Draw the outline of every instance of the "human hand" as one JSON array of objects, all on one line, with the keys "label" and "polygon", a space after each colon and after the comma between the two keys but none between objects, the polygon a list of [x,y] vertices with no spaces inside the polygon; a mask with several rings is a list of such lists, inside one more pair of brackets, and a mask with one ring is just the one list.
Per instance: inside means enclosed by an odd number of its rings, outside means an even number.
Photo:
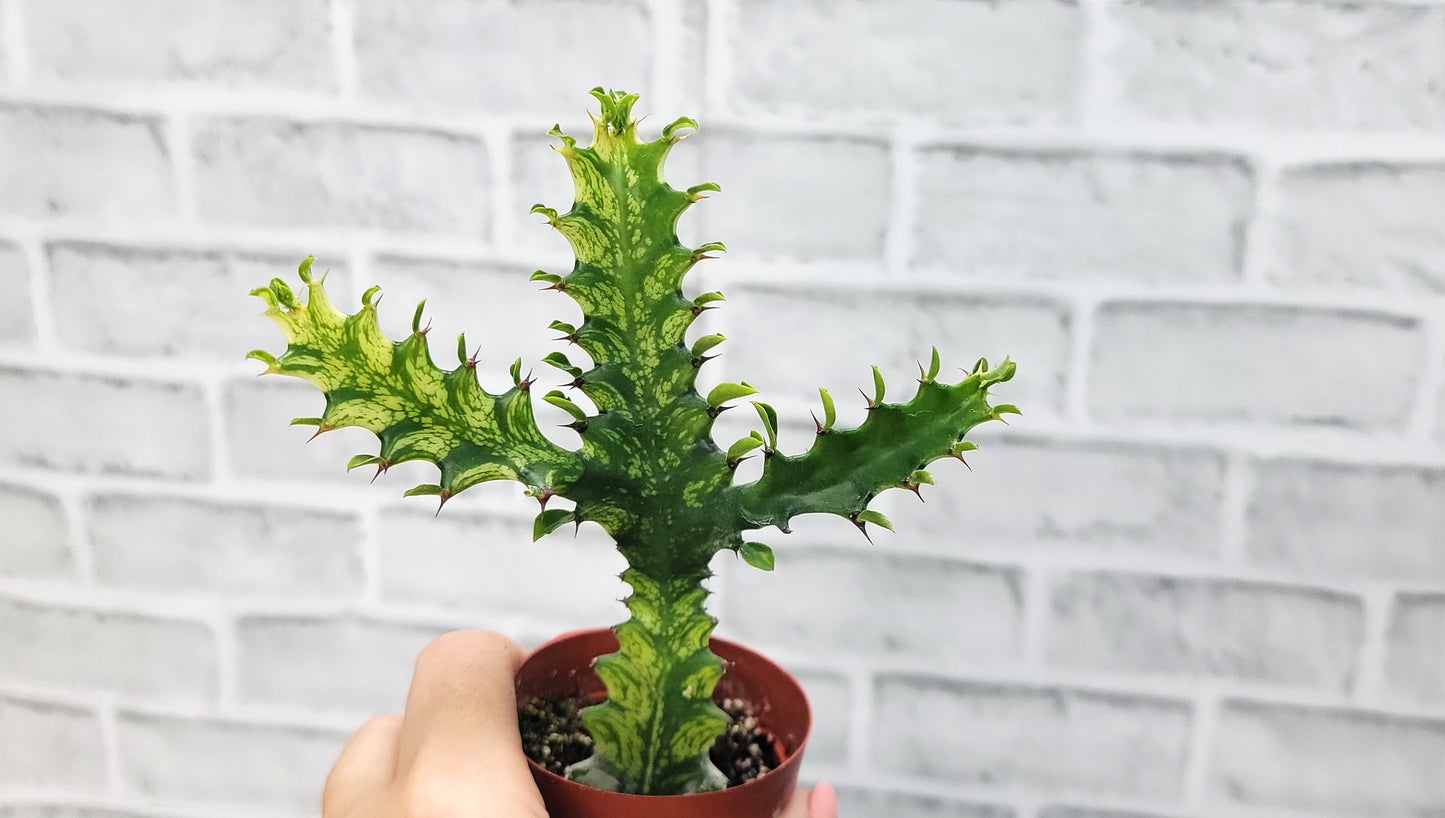
[{"label": "human hand", "polygon": [[[547,813],[521,750],[513,678],[524,656],[520,647],[501,635],[477,631],[459,631],[439,637],[420,653],[403,716],[389,715],[372,718],[351,737],[326,782],[322,802],[323,818],[547,818]],[[836,818],[836,799],[831,787],[823,783],[810,792],[799,790],[780,818]]]}]

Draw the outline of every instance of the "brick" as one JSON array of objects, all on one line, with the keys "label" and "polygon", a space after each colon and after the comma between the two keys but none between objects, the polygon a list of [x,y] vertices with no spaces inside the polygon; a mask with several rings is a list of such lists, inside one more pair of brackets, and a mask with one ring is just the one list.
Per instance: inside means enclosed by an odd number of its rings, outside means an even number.
[{"label": "brick", "polygon": [[995,393],[1031,414],[1050,415],[1060,406],[1070,344],[1070,319],[1066,307],[1050,301],[1021,298],[961,296],[937,293],[825,290],[805,293],[756,285],[728,289],[728,302],[720,312],[733,341],[720,347],[728,379],[745,379],[768,395],[817,402],[817,386],[827,386],[843,408],[856,388],[871,383],[868,365],[877,364],[891,386],[890,400],[906,394],[917,377],[917,361],[927,360],[931,346],[938,346],[946,368],[970,366],[982,355],[996,362],[1007,354],[1021,363],[1015,380],[998,388]]},{"label": "brick", "polygon": [[719,183],[724,192],[714,195],[695,209],[707,240],[725,240],[731,252],[739,256],[777,256],[813,259],[838,258],[881,259],[891,199],[889,153],[883,142],[861,139],[786,137],[781,135],[709,130],[698,140],[703,143],[704,178]]},{"label": "brick", "polygon": [[1330,814],[1387,816],[1413,816],[1439,813],[1445,806],[1445,781],[1440,777],[1438,760],[1445,755],[1445,722],[1407,719],[1363,713],[1241,701],[1224,704],[1213,750],[1208,797],[1213,801],[1258,806],[1284,807]]},{"label": "brick", "polygon": [[1004,806],[957,801],[950,799],[923,796],[896,791],[869,789],[852,786],[841,786],[837,789],[839,813],[854,818],[1013,818],[1016,814],[1012,809]]},{"label": "brick", "polygon": [[36,335],[36,328],[31,305],[30,271],[25,255],[17,246],[0,241],[0,292],[6,293],[6,298],[0,302],[0,344],[32,343]]},{"label": "brick", "polygon": [[103,584],[151,591],[355,597],[363,583],[358,544],[363,535],[356,516],[302,508],[247,505],[176,498],[115,494],[96,497],[89,504],[88,511],[97,580]]},{"label": "brick", "polygon": [[[102,793],[106,786],[106,771],[100,724],[95,714],[88,710],[40,703],[0,696],[0,735],[6,738],[0,742],[0,786],[39,789],[51,788],[86,793]],[[6,813],[0,806],[0,816]]]},{"label": "brick", "polygon": [[1055,688],[1035,688],[889,676],[878,681],[874,757],[878,766],[888,771],[934,778],[957,784],[1029,789],[1044,794],[1067,792],[1177,798],[1181,789],[1191,721],[1188,705],[1163,699],[1137,698]]},{"label": "brick", "polygon": [[646,94],[651,86],[651,23],[645,4],[631,0],[524,0],[517,2],[454,0],[359,0],[356,11],[356,49],[363,94],[412,106],[451,111],[462,109],[535,114],[553,120],[560,111],[579,111],[592,100],[585,92],[596,85]]},{"label": "brick", "polygon": [[128,791],[160,800],[218,802],[262,806],[311,807],[319,802],[323,783],[347,737],[337,732],[294,727],[246,724],[209,720],[193,720],[137,713],[121,712],[117,725],[121,780]]},{"label": "brick", "polygon": [[533,544],[529,520],[445,513],[435,519],[432,510],[388,509],[382,513],[379,538],[381,587],[383,599],[513,614],[528,613],[591,626],[622,621],[627,615],[620,602],[628,588],[616,578],[626,564],[599,529],[591,525],[581,528],[575,540],[570,533],[559,533]]},{"label": "brick", "polygon": [[749,643],[782,645],[858,656],[904,656],[926,662],[953,665],[1007,661],[1019,655],[1023,599],[1017,571],[940,559],[778,545],[779,570],[774,573],[760,572],[737,563],[729,574],[723,619]]},{"label": "brick", "polygon": [[1228,0],[1211,3],[1178,3],[1161,0],[1134,0],[1107,8],[1112,47],[1103,55],[1103,76],[1116,78],[1104,96],[1118,98],[1100,114],[1158,121],[1289,129],[1423,129],[1445,125],[1445,96],[1438,92],[1445,79],[1445,51],[1438,46],[1445,35],[1445,9],[1384,3],[1347,5],[1319,2],[1276,4]]},{"label": "brick", "polygon": [[1104,573],[1068,573],[1053,586],[1045,650],[1047,661],[1056,666],[1119,673],[1222,677],[1347,692],[1363,638],[1363,606],[1358,598],[1343,594],[1243,582]]},{"label": "brick", "polygon": [[158,118],[74,108],[0,105],[0,214],[28,217],[69,217],[112,221],[161,220],[175,216],[174,182],[162,123]]},{"label": "brick", "polygon": [[110,690],[124,694],[175,701],[200,702],[214,700],[217,688],[216,645],[210,630],[197,623],[127,614],[48,606],[0,597],[0,654],[8,658],[0,667],[0,680],[84,690]]},{"label": "brick", "polygon": [[[344,469],[350,457],[361,452],[376,453],[379,445],[376,435],[359,428],[338,428],[312,440],[314,427],[290,426],[291,418],[320,416],[325,407],[325,396],[310,384],[293,378],[265,377],[229,381],[224,388],[225,433],[234,472],[241,476],[287,480],[336,480],[364,488],[374,474],[374,470],[360,469],[349,473]],[[393,497],[397,491],[377,480],[377,497]],[[279,351],[280,345],[273,342],[270,347]]]},{"label": "brick", "polygon": [[1405,467],[1375,467],[1294,460],[1265,461],[1256,465],[1256,487],[1248,503],[1245,555],[1249,561],[1299,575],[1349,579],[1370,578],[1409,580],[1445,580],[1445,555],[1439,547],[1438,533],[1445,524],[1445,509],[1439,502],[1445,471]]},{"label": "brick", "polygon": [[1039,547],[1082,546],[1210,559],[1219,549],[1225,460],[1220,453],[1203,449],[1104,443],[1075,443],[1010,436],[981,440],[981,449],[967,457],[976,474],[954,463],[941,462],[931,468],[939,484],[924,489],[925,504],[910,508],[898,528],[899,541],[931,548],[964,549],[977,546]]},{"label": "brick", "polygon": [[238,623],[240,695],[246,701],[304,707],[313,710],[347,710],[357,712],[401,712],[417,655],[430,641],[443,633],[443,629],[352,618],[329,619],[309,617],[257,617],[246,617]]},{"label": "brick", "polygon": [[1403,594],[1397,598],[1387,637],[1387,651],[1385,663],[1385,688],[1390,695],[1415,703],[1437,705],[1445,702],[1445,596],[1437,594]]},{"label": "brick", "polygon": [[204,398],[199,388],[190,384],[143,381],[0,367],[0,416],[7,420],[0,428],[0,462],[90,473],[160,476],[184,479],[203,477],[211,470]]},{"label": "brick", "polygon": [[347,227],[480,238],[488,234],[491,177],[486,147],[475,138],[435,131],[335,122],[298,123],[277,119],[214,118],[198,121],[193,144],[197,206],[204,220],[267,226]]},{"label": "brick", "polygon": [[[1407,422],[1423,359],[1422,326],[1413,318],[1353,311],[1243,305],[1198,305],[1159,303],[1109,303],[1099,310],[1093,347],[1088,406],[1094,417],[1107,422],[1150,420],[1340,427],[1356,429],[1401,429]],[[1348,372],[1349,388],[1342,388]]]},{"label": "brick", "polygon": [[803,685],[812,713],[812,727],[805,755],[810,763],[833,764],[845,764],[849,754],[849,727],[853,720],[852,711],[853,695],[847,677],[821,671],[795,670],[794,675]]},{"label": "brick", "polygon": [[1121,279],[1151,284],[1226,283],[1239,278],[1245,227],[1252,210],[1253,176],[1246,162],[1229,156],[1157,155],[1074,152],[1037,153],[946,147],[922,151],[918,161],[914,265],[970,276],[1033,279]]},{"label": "brick", "polygon": [[51,577],[65,574],[74,569],[68,538],[68,525],[60,502],[52,495],[25,487],[0,484],[0,520],[5,520],[6,544],[0,551],[0,575],[27,577]]},{"label": "brick", "polygon": [[[50,245],[48,251],[58,333],[63,345],[89,354],[202,358],[228,362],[238,361],[252,348],[280,349],[280,333],[271,321],[257,315],[265,306],[247,293],[277,275],[289,276],[305,253],[288,256],[224,252],[204,252],[69,242]],[[318,270],[341,266],[320,259]]]},{"label": "brick", "polygon": [[218,0],[144,0],[120,6],[91,4],[83,0],[22,0],[31,60],[37,79],[92,82],[201,82],[240,86],[323,91],[332,88],[331,56],[326,45],[329,25],[327,0],[267,0],[243,4]]},{"label": "brick", "polygon": [[1272,231],[1275,263],[1268,274],[1277,283],[1297,287],[1372,287],[1432,293],[1445,293],[1445,227],[1429,214],[1445,211],[1445,166],[1349,163],[1293,169],[1284,173],[1280,183],[1278,221]]},{"label": "brick", "polygon": [[[544,289],[529,280],[531,270],[493,264],[393,256],[382,256],[371,267],[372,280],[383,287],[385,300],[379,310],[380,325],[392,337],[400,338],[410,333],[414,303],[427,299],[426,317],[432,324],[433,354],[439,365],[450,368],[458,365],[452,341],[463,331],[472,350],[480,349],[478,372],[482,383],[495,392],[513,386],[506,368],[519,356],[529,368],[550,351],[565,350],[574,362],[586,362],[587,356],[576,347],[556,340],[559,334],[547,326],[556,319],[580,324],[582,313],[570,297]],[[542,365],[537,373],[550,380],[554,373]]]},{"label": "brick", "polygon": [[937,0],[903,0],[882,4],[851,0],[826,4],[804,0],[743,0],[737,13],[737,26],[729,35],[735,62],[735,97],[760,106],[844,115],[864,111],[919,115],[977,124],[1069,121],[1076,88],[1082,21],[1077,5],[1051,0],[1013,0],[992,4],[960,3]]}]

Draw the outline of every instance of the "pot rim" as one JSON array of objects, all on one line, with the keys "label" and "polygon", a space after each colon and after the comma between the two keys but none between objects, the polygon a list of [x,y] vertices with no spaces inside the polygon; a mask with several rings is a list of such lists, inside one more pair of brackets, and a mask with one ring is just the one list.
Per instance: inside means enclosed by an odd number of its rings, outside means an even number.
[{"label": "pot rim", "polygon": [[[762,654],[740,643],[714,636],[710,638],[710,647],[715,651],[719,647],[737,659],[723,657],[724,661],[733,664],[744,662],[768,667],[782,676],[795,689],[802,704],[804,728],[795,746],[789,747],[771,731],[775,745],[786,749],[787,753],[779,766],[748,782],[721,790],[671,795],[652,795],[618,792],[593,788],[547,770],[528,757],[527,762],[534,776],[543,776],[555,785],[588,793],[605,793],[607,797],[648,800],[689,798],[716,799],[738,797],[738,793],[749,792],[760,787],[766,778],[777,775],[786,775],[800,765],[804,750],[811,735],[812,721],[811,705],[801,684],[792,673]],[[569,641],[606,635],[615,639],[613,628],[582,628],[565,632],[546,641],[530,651],[519,667],[517,677],[536,654],[547,648]]]}]

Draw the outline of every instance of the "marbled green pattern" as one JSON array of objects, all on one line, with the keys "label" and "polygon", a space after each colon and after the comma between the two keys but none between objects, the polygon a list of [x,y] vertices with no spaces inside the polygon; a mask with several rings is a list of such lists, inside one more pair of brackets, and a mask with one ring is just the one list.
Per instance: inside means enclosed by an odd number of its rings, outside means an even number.
[{"label": "marbled green pattern", "polygon": [[[716,621],[705,610],[710,559],[721,549],[738,551],[753,566],[772,567],[772,551],[741,534],[770,525],[784,530],[797,514],[824,512],[847,516],[860,526],[889,523],[866,505],[881,490],[933,482],[923,467],[938,457],[962,455],[965,432],[1014,408],[988,404],[988,388],[1013,376],[1012,362],[991,368],[982,360],[959,384],[939,384],[937,353],[908,403],[884,403],[882,378],[875,379],[876,403],[861,428],[834,430],[830,397],[812,450],[794,457],[776,453],[777,412],[754,401],[764,429],[722,451],[711,438],[714,417],[727,405],[756,392],[747,383],[721,384],[704,397],[695,390],[696,373],[723,338],[705,335],[689,346],[684,335],[698,315],[723,301],[717,292],[687,300],[680,287],[690,268],[723,245],[682,246],[674,230],[680,214],[718,186],[706,183],[678,191],[661,178],[667,152],[697,123],[680,118],[652,141],[640,141],[631,112],[636,96],[597,90],[601,111],[588,147],[554,129],[577,192],[567,213],[541,205],[533,207],[571,242],[577,261],[566,275],[539,271],[532,277],[576,300],[586,317],[581,326],[552,325],[592,359],[590,368],[577,365],[564,353],[544,359],[574,379],[572,385],[597,409],[590,413],[563,392],[542,396],[573,415],[583,446],[575,453],[550,443],[535,427],[527,380],[499,396],[481,390],[470,359],[448,372],[433,365],[419,318],[410,337],[395,343],[379,334],[371,291],[355,316],[338,313],[303,263],[309,299],[303,305],[279,279],[257,291],[286,335],[289,349],[280,358],[253,352],[273,372],[307,378],[327,395],[327,412],[313,421],[321,431],[351,424],[379,435],[380,453],[353,458],[353,466],[422,459],[439,465],[441,480],[409,491],[446,497],[484,480],[516,479],[545,504],[554,495],[574,501],[574,510],[546,509],[537,518],[537,537],[570,522],[597,522],[610,533],[627,562],[629,620],[616,627],[621,649],[595,662],[610,697],[582,714],[597,744],[594,756],[569,772],[579,780],[628,792],[668,794],[723,786],[706,753],[728,720],[711,698],[724,666],[707,645]],[[763,476],[752,484],[736,485],[733,478],[739,458],[762,453]]]}]

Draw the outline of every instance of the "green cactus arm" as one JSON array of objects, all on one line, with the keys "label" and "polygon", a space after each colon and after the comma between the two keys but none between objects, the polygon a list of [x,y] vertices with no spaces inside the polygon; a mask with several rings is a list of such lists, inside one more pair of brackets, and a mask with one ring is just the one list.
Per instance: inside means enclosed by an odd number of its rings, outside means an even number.
[{"label": "green cactus arm", "polygon": [[937,357],[933,369],[921,378],[916,394],[905,404],[882,403],[882,378],[875,373],[876,392],[863,425],[853,429],[833,429],[831,399],[825,396],[825,421],[818,421],[818,434],[811,448],[799,456],[772,454],[767,458],[761,477],[753,483],[733,487],[733,500],[743,526],[757,528],[773,525],[786,531],[793,516],[806,513],[829,513],[849,518],[862,529],[866,522],[889,525],[880,513],[867,511],[867,505],[878,492],[892,487],[917,490],[919,484],[933,481],[925,470],[929,462],[946,457],[959,457],[974,446],[963,438],[975,426],[1018,410],[1009,404],[989,405],[989,387],[1013,378],[1016,367],[1010,359],[991,369],[984,360],[959,383],[948,385],[936,381]]},{"label": "green cactus arm", "polygon": [[556,445],[542,435],[533,418],[528,382],[523,381],[499,396],[484,391],[476,379],[475,360],[464,359],[454,371],[441,370],[432,361],[418,306],[412,334],[398,343],[385,338],[378,325],[375,287],[362,297],[362,310],[347,316],[333,306],[324,289],[324,278],[314,278],[309,257],[298,270],[308,296],[303,303],[280,278],[252,292],[268,304],[266,313],[282,330],[289,346],[279,358],[259,349],[248,356],[267,364],[266,374],[288,375],[308,380],[324,393],[327,407],[319,418],[299,418],[292,422],[317,426],[317,433],[348,426],[364,428],[380,437],[380,451],[376,456],[360,455],[350,465],[375,464],[380,472],[402,461],[425,460],[440,467],[439,483],[412,488],[407,494],[439,495],[442,502],[468,487],[491,480],[512,479],[541,490],[562,491],[581,473],[578,455]]}]

